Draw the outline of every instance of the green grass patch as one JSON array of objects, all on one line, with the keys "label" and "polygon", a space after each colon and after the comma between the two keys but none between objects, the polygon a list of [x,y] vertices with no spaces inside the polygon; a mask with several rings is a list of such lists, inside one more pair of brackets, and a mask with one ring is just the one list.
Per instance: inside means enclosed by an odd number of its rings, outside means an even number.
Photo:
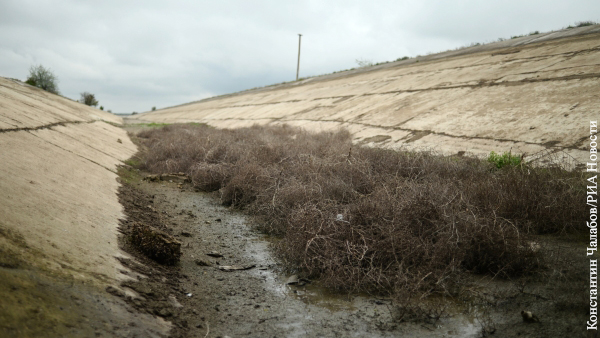
[{"label": "green grass patch", "polygon": [[137,158],[134,157],[130,159],[123,162],[127,165],[117,167],[117,173],[122,181],[127,184],[138,184],[142,179],[139,169],[135,168],[140,165],[141,165],[141,161]]},{"label": "green grass patch", "polygon": [[142,162],[140,158],[136,157],[133,157],[129,159],[124,161],[124,163],[132,167],[136,167],[140,165],[141,165]]},{"label": "green grass patch", "polygon": [[493,164],[498,168],[502,168],[506,166],[518,166],[522,164],[522,156],[514,155],[509,152],[505,152],[501,155],[493,151],[488,155],[487,161]]},{"label": "green grass patch", "polygon": [[141,126],[155,128],[160,128],[169,125],[168,123],[156,123],[152,122],[154,123],[146,123],[138,124]]}]

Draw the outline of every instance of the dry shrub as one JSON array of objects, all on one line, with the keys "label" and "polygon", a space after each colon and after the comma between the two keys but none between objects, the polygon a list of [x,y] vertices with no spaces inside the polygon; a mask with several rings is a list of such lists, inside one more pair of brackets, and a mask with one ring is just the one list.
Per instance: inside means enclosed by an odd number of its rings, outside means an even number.
[{"label": "dry shrub", "polygon": [[199,162],[192,165],[189,170],[189,173],[192,179],[192,183],[201,190],[209,192],[219,190],[229,178],[228,174],[229,172],[228,166],[221,164],[216,164],[203,162]]},{"label": "dry shrub", "polygon": [[191,177],[197,188],[206,191],[219,191],[223,203],[244,209],[258,219],[261,230],[283,237],[276,250],[288,266],[308,276],[320,278],[325,284],[341,290],[389,293],[405,303],[435,293],[443,294],[453,290],[462,273],[471,272],[510,277],[530,273],[543,264],[530,244],[531,236],[540,233],[557,233],[574,231],[586,213],[578,195],[585,190],[581,174],[556,168],[506,167],[499,170],[489,163],[473,158],[444,157],[425,152],[415,153],[352,146],[350,135],[346,130],[313,134],[289,126],[244,128],[235,130],[217,130],[205,126],[173,125],[140,133],[147,147],[143,168],[154,173],[183,171]]}]

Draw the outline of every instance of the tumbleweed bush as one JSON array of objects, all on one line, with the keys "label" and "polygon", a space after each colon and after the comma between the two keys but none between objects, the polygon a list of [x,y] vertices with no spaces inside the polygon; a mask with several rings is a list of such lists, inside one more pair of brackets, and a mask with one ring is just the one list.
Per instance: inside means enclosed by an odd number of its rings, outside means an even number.
[{"label": "tumbleweed bush", "polygon": [[309,277],[318,278],[326,285],[340,290],[386,294],[398,297],[451,292],[463,273],[477,273],[505,277],[521,276],[544,266],[532,243],[535,234],[573,232],[585,213],[578,194],[583,180],[580,173],[565,171],[559,168],[537,168],[525,165],[508,165],[498,169],[496,163],[468,157],[446,157],[427,152],[408,152],[364,147],[353,144],[347,130],[313,133],[289,126],[253,127],[231,130],[220,130],[201,125],[171,125],[137,134],[146,147],[140,167],[152,173],[186,172],[197,189],[218,192],[222,203],[244,210],[254,216],[260,229],[282,238],[275,249],[287,266]]}]

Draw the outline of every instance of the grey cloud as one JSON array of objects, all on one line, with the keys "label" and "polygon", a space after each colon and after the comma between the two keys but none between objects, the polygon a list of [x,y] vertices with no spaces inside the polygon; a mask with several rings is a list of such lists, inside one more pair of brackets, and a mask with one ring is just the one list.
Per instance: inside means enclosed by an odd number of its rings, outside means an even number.
[{"label": "grey cloud", "polygon": [[315,0],[295,1],[117,1],[87,2],[71,0],[62,1],[4,0],[0,4],[0,76],[25,79],[30,65],[41,64],[52,69],[60,80],[59,87],[63,95],[76,99],[82,91],[93,92],[105,108],[121,112],[149,110],[153,106],[164,107],[202,98],[295,79],[298,33],[303,33],[300,76],[315,75],[355,67],[355,59],[362,58],[377,62],[454,48],[472,42],[481,42],[537,30],[558,29],[576,21],[600,19],[589,17],[590,13],[600,13],[598,1],[451,1],[319,1]]}]

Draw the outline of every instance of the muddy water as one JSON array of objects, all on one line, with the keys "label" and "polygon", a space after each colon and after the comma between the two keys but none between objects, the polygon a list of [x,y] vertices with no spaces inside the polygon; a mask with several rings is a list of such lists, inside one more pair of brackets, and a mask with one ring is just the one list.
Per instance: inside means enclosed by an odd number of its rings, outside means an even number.
[{"label": "muddy water", "polygon": [[[458,314],[449,318],[443,318],[434,323],[399,323],[393,320],[390,301],[362,295],[352,296],[335,294],[313,282],[304,286],[286,285],[287,277],[271,250],[272,239],[253,230],[246,216],[232,209],[221,206],[215,196],[179,189],[172,183],[144,183],[143,189],[156,196],[154,205],[169,221],[176,234],[188,233],[177,238],[182,242],[183,254],[181,261],[182,283],[182,295],[177,296],[192,314],[187,321],[191,328],[187,336],[194,337],[244,336],[250,337],[481,337],[481,326],[476,319]],[[218,269],[218,265],[256,265],[251,270],[225,272]],[[206,254],[212,251],[220,252],[224,257],[211,257]],[[210,266],[201,266],[196,263],[199,259]]]}]

